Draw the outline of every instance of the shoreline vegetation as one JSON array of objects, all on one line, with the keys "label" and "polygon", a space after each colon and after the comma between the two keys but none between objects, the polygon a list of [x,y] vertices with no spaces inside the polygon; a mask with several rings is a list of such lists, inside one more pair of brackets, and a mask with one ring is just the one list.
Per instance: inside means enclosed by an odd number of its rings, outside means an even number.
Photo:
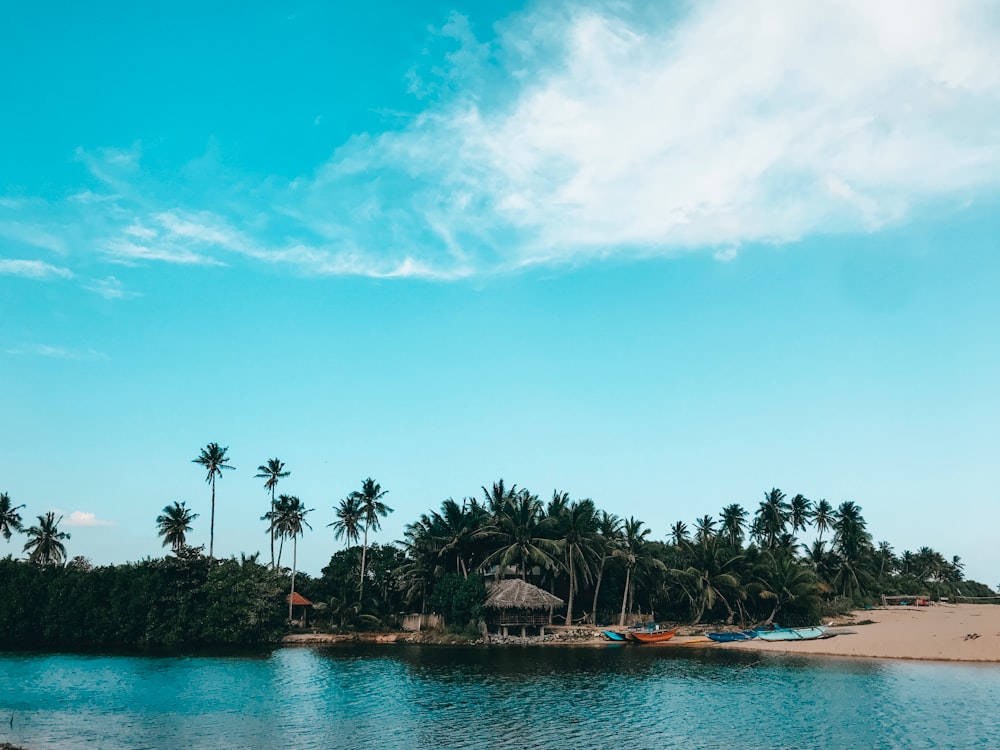
[{"label": "shoreline vegetation", "polygon": [[[213,557],[216,483],[230,467],[227,449],[211,442],[194,461],[205,470],[211,498],[209,553],[186,542],[198,514],[179,501],[167,506],[154,522],[171,555],[118,565],[94,566],[83,557],[67,557],[68,537],[51,511],[26,530],[20,510],[7,493],[0,493],[0,534],[9,541],[15,533],[26,533],[25,559],[0,558],[0,641],[10,648],[142,650],[266,645],[281,642],[282,636],[393,639],[407,615],[437,614],[448,632],[409,638],[476,641],[499,622],[487,607],[488,585],[502,579],[520,579],[536,588],[550,610],[529,615],[532,626],[570,626],[590,632],[647,621],[675,622],[691,633],[730,628],[815,625],[881,603],[884,597],[903,596],[941,602],[1000,603],[998,595],[984,584],[965,579],[960,556],[947,557],[927,546],[897,554],[888,541],[875,542],[859,505],[847,500],[838,505],[770,489],[752,513],[736,502],[692,522],[677,521],[660,541],[634,516],[622,517],[556,489],[547,503],[532,491],[499,481],[460,501],[449,498],[405,527],[404,539],[388,545],[370,541],[389,512],[386,490],[369,477],[335,506],[330,543],[345,542],[317,578],[297,570],[297,542],[311,527],[306,518],[313,510],[297,497],[275,491],[292,474],[277,457],[259,466],[263,536],[271,542],[270,560],[260,561],[260,553],[225,559]],[[281,561],[289,542],[291,567]]]}]

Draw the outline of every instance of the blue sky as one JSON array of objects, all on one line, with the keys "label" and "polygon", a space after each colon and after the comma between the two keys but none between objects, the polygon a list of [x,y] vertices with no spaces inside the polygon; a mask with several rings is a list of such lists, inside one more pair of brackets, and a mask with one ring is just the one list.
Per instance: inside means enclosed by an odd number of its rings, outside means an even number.
[{"label": "blue sky", "polygon": [[192,542],[208,542],[208,489],[193,459],[210,440],[228,446],[235,467],[218,485],[216,548],[222,555],[264,550],[266,497],[254,469],[275,455],[293,472],[279,487],[316,509],[299,550],[303,568],[316,575],[336,546],[327,528],[335,503],[371,475],[389,490],[390,515],[378,541],[400,539],[404,525],[449,497],[470,496],[500,477],[548,497],[556,487],[647,523],[655,535],[736,501],[753,510],[768,488],[861,505],[874,536],[901,551],[927,545],[964,559],[971,578],[1000,582],[998,471],[1000,120],[1000,12],[989,2],[784,3],[711,1],[697,4],[559,3],[209,3],[0,3],[0,424],[0,487],[33,516],[57,508],[72,536],[68,551],[104,564],[161,554],[153,519],[167,503],[183,499],[199,513]]}]

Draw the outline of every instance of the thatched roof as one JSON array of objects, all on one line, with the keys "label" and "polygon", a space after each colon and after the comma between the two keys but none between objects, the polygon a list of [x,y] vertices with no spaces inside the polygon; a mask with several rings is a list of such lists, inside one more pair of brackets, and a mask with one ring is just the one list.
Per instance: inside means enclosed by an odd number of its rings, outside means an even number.
[{"label": "thatched roof", "polygon": [[309,606],[313,604],[312,602],[301,595],[297,591],[285,597],[287,603],[290,599],[290,603],[295,606],[304,605]]},{"label": "thatched roof", "polygon": [[495,582],[489,586],[489,592],[483,608],[500,610],[515,609],[534,610],[539,609],[546,610],[557,607],[564,606],[563,600],[545,591],[518,578],[514,578]]}]

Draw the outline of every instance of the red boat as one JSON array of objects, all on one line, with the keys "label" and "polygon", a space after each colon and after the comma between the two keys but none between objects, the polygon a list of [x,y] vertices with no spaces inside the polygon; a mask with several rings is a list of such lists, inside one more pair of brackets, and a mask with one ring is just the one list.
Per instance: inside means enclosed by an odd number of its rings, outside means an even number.
[{"label": "red boat", "polygon": [[638,630],[629,632],[628,637],[633,640],[642,643],[651,643],[664,642],[672,638],[677,632],[679,628],[675,628],[670,630]]}]

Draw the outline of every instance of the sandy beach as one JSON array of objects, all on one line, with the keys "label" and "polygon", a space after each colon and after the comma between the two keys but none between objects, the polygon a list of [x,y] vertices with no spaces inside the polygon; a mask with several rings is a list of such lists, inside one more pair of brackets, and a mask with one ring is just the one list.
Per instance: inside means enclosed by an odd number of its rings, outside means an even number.
[{"label": "sandy beach", "polygon": [[[828,631],[833,637],[813,641],[795,642],[768,642],[756,640],[730,644],[714,644],[705,646],[786,653],[879,658],[956,661],[963,662],[1000,662],[1000,606],[967,604],[955,605],[942,604],[923,607],[905,606],[880,608],[855,612],[852,620],[834,624]],[[870,624],[854,624],[870,620]]]}]

